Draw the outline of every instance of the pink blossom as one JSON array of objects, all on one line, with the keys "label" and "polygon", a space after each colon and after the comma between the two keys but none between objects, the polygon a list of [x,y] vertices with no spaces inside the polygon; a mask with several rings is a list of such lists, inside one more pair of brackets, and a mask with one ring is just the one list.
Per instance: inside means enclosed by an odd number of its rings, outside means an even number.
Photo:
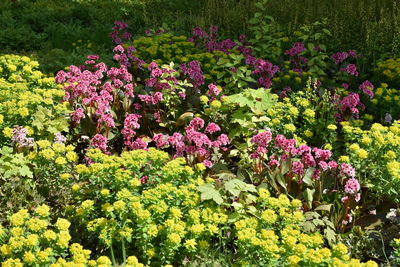
[{"label": "pink blossom", "polygon": [[259,133],[251,138],[251,142],[256,145],[260,146],[267,147],[270,142],[272,139],[272,133],[269,131],[265,131],[260,133]]},{"label": "pink blossom", "polygon": [[219,95],[221,91],[219,89],[215,84],[212,83],[208,85],[208,95],[210,96],[215,95],[215,96]]},{"label": "pink blossom", "polygon": [[346,193],[354,195],[355,194],[360,190],[360,185],[357,179],[353,178],[352,178],[348,180],[347,181],[345,185],[344,189]]},{"label": "pink blossom", "polygon": [[304,166],[302,162],[300,161],[295,161],[292,165],[292,171],[296,174],[300,175],[300,176],[304,175]]},{"label": "pink blossom", "polygon": [[100,134],[97,134],[91,139],[90,144],[92,147],[97,148],[104,152],[106,152],[107,148],[107,138],[104,136]]},{"label": "pink blossom", "polygon": [[83,117],[84,119],[85,114],[83,113],[83,109],[81,108],[76,109],[74,112],[73,111],[70,115],[71,119],[76,123],[80,123],[80,121]]},{"label": "pink blossom", "polygon": [[192,119],[189,124],[188,129],[192,129],[192,130],[196,131],[204,127],[204,120],[198,117],[197,117],[193,119]]},{"label": "pink blossom", "polygon": [[212,162],[208,160],[204,160],[202,163],[206,166],[204,167],[210,168],[214,165],[213,164]]},{"label": "pink blossom", "polygon": [[342,176],[346,175],[347,176],[353,178],[354,178],[355,174],[355,170],[350,164],[346,163],[342,163],[340,166],[341,169],[340,174]]},{"label": "pink blossom", "polygon": [[221,130],[219,126],[215,123],[209,123],[205,129],[206,130],[203,132],[208,133],[212,134]]},{"label": "pink blossom", "polygon": [[156,143],[156,146],[159,148],[163,148],[167,146],[168,146],[169,142],[168,144],[168,136],[164,135],[160,133],[159,134],[155,134],[153,137],[153,141],[157,142]]}]

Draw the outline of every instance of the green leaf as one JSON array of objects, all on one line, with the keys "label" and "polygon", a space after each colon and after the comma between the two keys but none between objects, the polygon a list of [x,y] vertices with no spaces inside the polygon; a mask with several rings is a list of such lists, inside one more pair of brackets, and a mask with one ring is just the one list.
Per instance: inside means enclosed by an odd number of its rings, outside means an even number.
[{"label": "green leaf", "polygon": [[304,231],[309,232],[314,232],[315,230],[315,226],[312,222],[308,221],[307,221],[303,223],[303,227]]},{"label": "green leaf", "polygon": [[325,211],[330,212],[332,208],[333,204],[324,204],[320,205],[313,210],[320,211]]},{"label": "green leaf", "polygon": [[313,196],[315,192],[315,189],[306,188],[304,192],[304,195],[305,199],[307,202],[309,208],[313,208],[312,207]]},{"label": "green leaf", "polygon": [[314,182],[315,183],[313,179],[312,180],[312,176],[314,172],[315,168],[311,167],[307,169],[304,175],[303,180],[304,183],[309,186],[314,186]]},{"label": "green leaf", "polygon": [[219,205],[223,203],[223,199],[221,196],[220,192],[217,190],[216,190],[212,184],[205,184],[198,186],[197,189],[200,193],[201,191],[201,199],[202,201],[207,200],[212,200],[216,202]]},{"label": "green leaf", "polygon": [[180,116],[177,120],[176,122],[176,126],[180,126],[185,124],[187,122],[191,120],[194,116],[195,115],[191,112],[186,112],[181,115]]},{"label": "green leaf", "polygon": [[284,160],[286,161],[282,162],[281,174],[284,175],[289,172],[290,168],[290,164],[289,160]]},{"label": "green leaf", "polygon": [[332,244],[336,242],[336,233],[333,229],[329,228],[326,228],[324,231],[325,236],[329,243],[330,244]]},{"label": "green leaf", "polygon": [[28,166],[25,165],[23,166],[19,169],[19,172],[21,176],[25,176],[31,178],[33,178],[33,174]]},{"label": "green leaf", "polygon": [[234,210],[242,210],[243,209],[243,205],[241,203],[237,202],[233,202],[231,205],[236,209]]},{"label": "green leaf", "polygon": [[249,206],[248,209],[248,211],[249,213],[254,215],[255,214],[258,212],[257,208],[253,206]]}]

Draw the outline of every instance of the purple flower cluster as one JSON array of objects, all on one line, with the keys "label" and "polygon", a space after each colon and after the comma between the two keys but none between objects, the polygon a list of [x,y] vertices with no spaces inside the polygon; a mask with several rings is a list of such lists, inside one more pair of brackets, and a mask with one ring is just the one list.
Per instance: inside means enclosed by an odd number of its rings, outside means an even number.
[{"label": "purple flower cluster", "polygon": [[359,94],[351,92],[340,101],[339,105],[339,109],[341,112],[341,114],[339,113],[336,114],[336,119],[339,121],[346,119],[347,113],[356,118],[358,118],[359,112],[358,106],[359,107],[364,109],[364,105],[361,103]]},{"label": "purple flower cluster", "polygon": [[133,62],[138,68],[143,69],[143,66],[146,62],[141,59],[140,59],[133,54],[136,50],[133,46],[129,46],[126,50],[121,46],[123,45],[117,45],[113,50],[114,54],[113,59],[120,63],[121,66],[129,67],[133,66],[132,65]]},{"label": "purple flower cluster", "polygon": [[374,89],[374,85],[370,82],[367,80],[363,82],[359,87],[359,89],[363,91],[363,93],[367,94],[370,98],[373,98],[374,96],[374,94],[372,90]]},{"label": "purple flower cluster", "polygon": [[217,35],[218,30],[218,26],[211,26],[210,28],[210,32],[208,33],[200,28],[194,28],[192,33],[192,37],[187,40],[195,43],[197,47],[203,46],[204,47],[209,51],[221,51],[229,54],[229,50],[234,49],[238,44],[230,39],[226,39],[222,41],[218,42],[217,40],[218,34]]},{"label": "purple flower cluster", "polygon": [[204,78],[203,73],[201,69],[200,65],[198,61],[191,61],[191,62],[183,64],[181,64],[180,68],[183,74],[189,77],[188,81],[192,83],[193,87],[197,88],[204,84]]},{"label": "purple flower cluster", "polygon": [[335,62],[335,64],[339,64],[341,63],[349,57],[353,58],[357,58],[357,55],[355,51],[351,50],[350,50],[346,52],[338,52],[332,55],[331,57]]},{"label": "purple flower cluster", "polygon": [[358,76],[359,74],[357,70],[357,66],[354,64],[349,64],[344,68],[339,69],[343,72],[345,72],[353,76]]},{"label": "purple flower cluster", "polygon": [[118,45],[122,44],[123,41],[127,41],[131,39],[132,35],[131,33],[127,31],[128,25],[127,23],[120,21],[115,21],[114,23],[113,30],[110,34],[110,36],[113,42]]},{"label": "purple flower cluster", "polygon": [[302,53],[306,49],[303,42],[297,42],[293,44],[292,48],[289,49],[284,52],[285,55],[288,55],[292,57],[297,56]]},{"label": "purple flower cluster", "polygon": [[271,80],[280,69],[277,65],[273,65],[273,64],[266,60],[260,59],[256,59],[253,65],[254,69],[252,72],[253,75],[259,76],[258,80],[257,81],[259,85],[265,88],[270,88],[272,82]]},{"label": "purple flower cluster", "polygon": [[54,142],[55,143],[63,144],[64,143],[67,141],[67,138],[63,135],[60,133],[55,133]]}]

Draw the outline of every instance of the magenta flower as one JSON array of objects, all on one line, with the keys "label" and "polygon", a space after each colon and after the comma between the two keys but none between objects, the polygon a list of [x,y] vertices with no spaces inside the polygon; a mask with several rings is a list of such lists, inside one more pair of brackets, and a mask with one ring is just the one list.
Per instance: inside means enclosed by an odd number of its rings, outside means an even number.
[{"label": "magenta flower", "polygon": [[91,139],[90,144],[92,147],[97,148],[104,152],[108,151],[107,150],[107,138],[104,136],[100,134],[97,134]]}]

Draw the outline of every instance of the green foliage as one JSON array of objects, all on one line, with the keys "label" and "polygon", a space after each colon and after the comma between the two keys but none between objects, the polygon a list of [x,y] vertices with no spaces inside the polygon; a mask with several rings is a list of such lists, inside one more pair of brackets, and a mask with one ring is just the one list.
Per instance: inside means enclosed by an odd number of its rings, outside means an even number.
[{"label": "green foliage", "polygon": [[15,153],[12,147],[3,146],[0,152],[0,224],[6,219],[8,215],[22,208],[31,208],[38,204],[43,202],[43,199],[37,191],[36,185],[33,180],[33,173],[30,168],[32,162],[22,153]]},{"label": "green foliage", "polygon": [[254,134],[254,129],[261,125],[265,122],[271,119],[265,116],[266,111],[276,103],[277,96],[270,93],[270,90],[262,89],[245,89],[240,93],[224,97],[224,108],[230,111],[230,124],[226,125],[230,138],[241,137],[248,137]]},{"label": "green foliage", "polygon": [[330,46],[335,51],[342,50],[355,49],[368,57],[370,61],[382,57],[387,54],[394,56],[399,54],[399,26],[400,6],[397,1],[385,0],[340,0],[324,1],[308,0],[304,1],[288,0],[270,0],[267,5],[268,15],[273,16],[278,23],[286,26],[289,35],[291,35],[303,25],[313,23],[324,18],[328,19],[327,29],[333,34],[329,40]]},{"label": "green foliage", "polygon": [[216,78],[224,88],[229,94],[241,92],[245,88],[256,84],[256,81],[251,75],[252,70],[251,70],[249,65],[245,64],[245,59],[244,55],[232,53],[219,58],[212,70],[211,73],[216,73]]},{"label": "green foliage", "polygon": [[254,49],[257,55],[261,57],[267,56],[276,62],[282,53],[282,47],[283,43],[288,42],[290,38],[283,36],[278,36],[283,33],[279,33],[279,25],[275,21],[273,17],[265,14],[268,12],[267,4],[269,0],[256,1],[255,6],[258,10],[255,13],[253,18],[249,20],[250,27],[249,27],[252,32],[253,39],[249,41],[254,45]]}]

